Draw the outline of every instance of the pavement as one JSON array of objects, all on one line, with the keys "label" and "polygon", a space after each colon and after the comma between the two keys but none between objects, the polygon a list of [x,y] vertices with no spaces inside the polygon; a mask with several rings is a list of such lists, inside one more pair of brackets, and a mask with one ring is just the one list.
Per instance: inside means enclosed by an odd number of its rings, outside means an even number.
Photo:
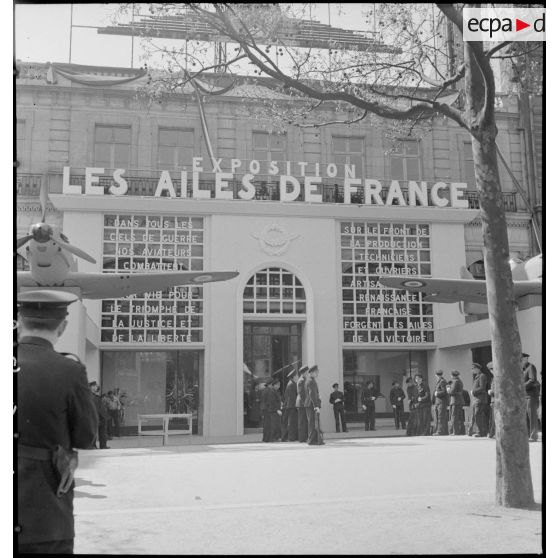
[{"label": "pavement", "polygon": [[242,443],[218,443],[194,436],[171,436],[168,446],[161,446],[161,437],[133,437],[111,440],[111,449],[80,451],[80,464],[76,477],[75,505],[76,527],[75,553],[99,554],[225,554],[229,555],[328,554],[524,554],[542,553],[542,443],[529,444],[535,500],[540,504],[529,510],[498,507],[494,503],[496,459],[495,440],[466,437],[420,437],[390,436],[388,428],[370,433],[326,434],[325,446],[310,446],[296,442],[261,444],[259,433],[241,437]]}]

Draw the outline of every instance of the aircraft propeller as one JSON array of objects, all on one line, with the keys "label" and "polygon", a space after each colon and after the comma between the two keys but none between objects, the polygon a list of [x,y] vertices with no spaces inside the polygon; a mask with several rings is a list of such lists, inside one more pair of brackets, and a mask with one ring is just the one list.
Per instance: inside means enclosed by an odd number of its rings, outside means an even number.
[{"label": "aircraft propeller", "polygon": [[33,239],[39,244],[51,241],[74,255],[92,263],[96,263],[95,259],[79,248],[69,243],[66,235],[60,234],[58,239],[53,239],[54,228],[45,222],[48,198],[48,186],[45,179],[41,186],[39,199],[41,206],[41,222],[33,225],[29,234],[16,240],[16,244],[17,250]]}]

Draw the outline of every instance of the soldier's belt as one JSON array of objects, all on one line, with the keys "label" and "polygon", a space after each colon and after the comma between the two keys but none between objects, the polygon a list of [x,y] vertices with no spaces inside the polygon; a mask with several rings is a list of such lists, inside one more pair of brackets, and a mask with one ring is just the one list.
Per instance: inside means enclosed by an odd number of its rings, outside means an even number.
[{"label": "soldier's belt", "polygon": [[18,457],[21,457],[41,461],[51,461],[52,457],[52,452],[50,449],[34,447],[18,444]]}]

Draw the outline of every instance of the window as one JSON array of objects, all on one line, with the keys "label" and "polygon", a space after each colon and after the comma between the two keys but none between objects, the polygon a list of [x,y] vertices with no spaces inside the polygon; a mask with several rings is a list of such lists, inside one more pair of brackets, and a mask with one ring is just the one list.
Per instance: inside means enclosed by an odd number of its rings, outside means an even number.
[{"label": "window", "polygon": [[253,132],[252,136],[253,148],[253,158],[260,162],[262,173],[267,172],[268,162],[271,161],[282,161],[286,160],[286,134],[282,134],[262,132]]},{"label": "window", "polygon": [[159,169],[178,169],[191,165],[194,154],[194,130],[176,129],[160,128],[158,142],[158,165]]},{"label": "window", "polygon": [[23,120],[17,119],[16,128],[16,159],[18,163],[18,166],[22,164],[22,160],[24,152],[25,139],[26,131],[25,121]]},{"label": "window", "polygon": [[391,180],[400,180],[404,181],[413,180],[421,180],[420,149],[419,142],[415,140],[402,140],[397,142],[394,153],[393,151],[390,156]]},{"label": "window", "polygon": [[291,273],[281,268],[268,268],[258,272],[249,279],[245,287],[243,300],[244,314],[295,314],[304,315],[306,311],[306,301],[304,288],[298,278]]},{"label": "window", "polygon": [[131,127],[125,127],[96,125],[95,130],[94,161],[95,166],[105,168],[128,168],[130,164],[131,154]]},{"label": "window", "polygon": [[468,189],[476,189],[476,182],[475,177],[473,156],[472,149],[472,141],[464,141],[463,144],[462,179],[467,183]]},{"label": "window", "polygon": [[338,171],[338,176],[344,176],[344,165],[355,165],[355,177],[362,177],[364,173],[364,138],[332,136],[332,162],[337,165]]}]

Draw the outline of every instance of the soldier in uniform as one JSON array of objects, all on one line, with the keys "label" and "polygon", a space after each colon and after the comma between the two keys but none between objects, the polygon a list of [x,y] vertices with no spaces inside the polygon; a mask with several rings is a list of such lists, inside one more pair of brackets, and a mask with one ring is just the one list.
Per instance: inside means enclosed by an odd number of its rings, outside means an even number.
[{"label": "soldier in uniform", "polygon": [[306,383],[308,375],[308,366],[304,366],[299,371],[299,378],[297,382],[297,393],[296,404],[298,423],[298,438],[299,442],[308,442],[308,424],[305,406],[306,396]]},{"label": "soldier in uniform", "polygon": [[67,306],[79,298],[74,294],[51,290],[24,291],[18,295],[19,327],[17,390],[18,488],[18,523],[15,529],[18,534],[18,553],[73,553],[74,539],[73,496],[73,474],[77,466],[77,453],[71,448],[90,448],[94,443],[98,429],[97,415],[88,384],[86,370],[77,357],[67,358],[54,350],[53,346],[66,328]]},{"label": "soldier in uniform", "polygon": [[460,435],[465,434],[465,427],[462,413],[464,400],[463,399],[463,384],[460,378],[460,372],[454,369],[451,373],[452,379],[446,388],[450,397],[450,435]]},{"label": "soldier in uniform", "polygon": [[282,418],[282,441],[294,441],[298,440],[298,418],[296,406],[297,392],[297,387],[298,375],[296,369],[293,369],[287,376],[288,381],[285,389],[283,405],[282,409],[283,413]]},{"label": "soldier in uniform", "polygon": [[282,413],[281,409],[282,403],[279,391],[280,385],[280,379],[276,377],[270,381],[270,390],[268,393],[266,411],[269,417],[268,419],[269,427],[269,441],[273,442],[281,440],[281,419]]},{"label": "soldier in uniform", "polygon": [[489,362],[485,365],[489,372],[490,381],[488,391],[490,409],[489,413],[489,417],[488,438],[495,438],[495,429],[494,408],[495,398],[494,383],[493,362]]},{"label": "soldier in uniform", "polygon": [[526,392],[527,412],[527,417],[529,437],[530,441],[538,441],[538,413],[540,389],[540,385],[537,379],[537,371],[535,366],[529,362],[530,355],[526,353],[522,353],[522,368],[524,375],[525,388]]},{"label": "soldier in uniform", "polygon": [[447,390],[447,383],[443,376],[443,371],[438,369],[435,373],[437,377],[434,392],[434,399],[436,422],[436,426],[434,435],[448,435],[448,402],[449,396]]},{"label": "soldier in uniform", "polygon": [[[340,432],[342,427],[342,432],[347,432],[344,410],[344,394],[338,389],[339,385],[338,383],[334,383],[332,387],[334,391],[330,395],[329,401],[333,406],[336,428],[336,432]],[[341,428],[339,427],[341,422]]]},{"label": "soldier in uniform", "polygon": [[100,449],[110,449],[107,445],[107,423],[110,419],[110,418],[105,401],[101,398],[99,386],[96,381],[88,383],[93,397],[94,404],[97,412],[99,426],[98,439]]},{"label": "soldier in uniform", "polygon": [[267,413],[268,401],[269,397],[272,390],[271,385],[271,378],[265,384],[261,392],[260,402],[260,406],[262,414],[262,422],[263,426],[262,441],[265,442],[271,442],[271,416]]},{"label": "soldier in uniform", "polygon": [[366,384],[361,393],[361,403],[364,413],[365,431],[371,430],[375,431],[375,401],[378,395],[378,394],[371,379]]},{"label": "soldier in uniform", "polygon": [[319,372],[317,365],[314,365],[308,369],[308,379],[306,383],[306,396],[305,405],[308,421],[308,445],[320,445],[324,444],[320,430],[319,423],[319,416],[321,405],[321,401],[319,395],[318,385],[316,379]]},{"label": "soldier in uniform", "polygon": [[418,420],[417,435],[430,435],[430,429],[432,417],[431,408],[431,399],[430,390],[427,384],[425,383],[421,374],[415,374],[415,382],[417,386],[418,394],[417,392],[418,412]]},{"label": "soldier in uniform", "polygon": [[416,385],[411,377],[409,377],[405,380],[408,402],[409,400],[409,415],[407,424],[406,435],[409,436],[413,436],[417,435],[419,418],[418,420],[418,400],[417,402],[418,391]]},{"label": "soldier in uniform", "polygon": [[[472,387],[473,403],[473,412],[471,422],[468,433],[469,436],[480,437],[486,437],[488,433],[489,399],[488,398],[488,377],[482,369],[481,365],[473,362],[471,370],[474,378]],[[473,435],[473,429],[476,424],[478,431]]]},{"label": "soldier in uniform", "polygon": [[390,402],[392,406],[396,430],[401,428],[405,429],[404,406],[403,400],[405,399],[405,394],[398,381],[394,380],[392,383],[392,387],[390,391]]}]

